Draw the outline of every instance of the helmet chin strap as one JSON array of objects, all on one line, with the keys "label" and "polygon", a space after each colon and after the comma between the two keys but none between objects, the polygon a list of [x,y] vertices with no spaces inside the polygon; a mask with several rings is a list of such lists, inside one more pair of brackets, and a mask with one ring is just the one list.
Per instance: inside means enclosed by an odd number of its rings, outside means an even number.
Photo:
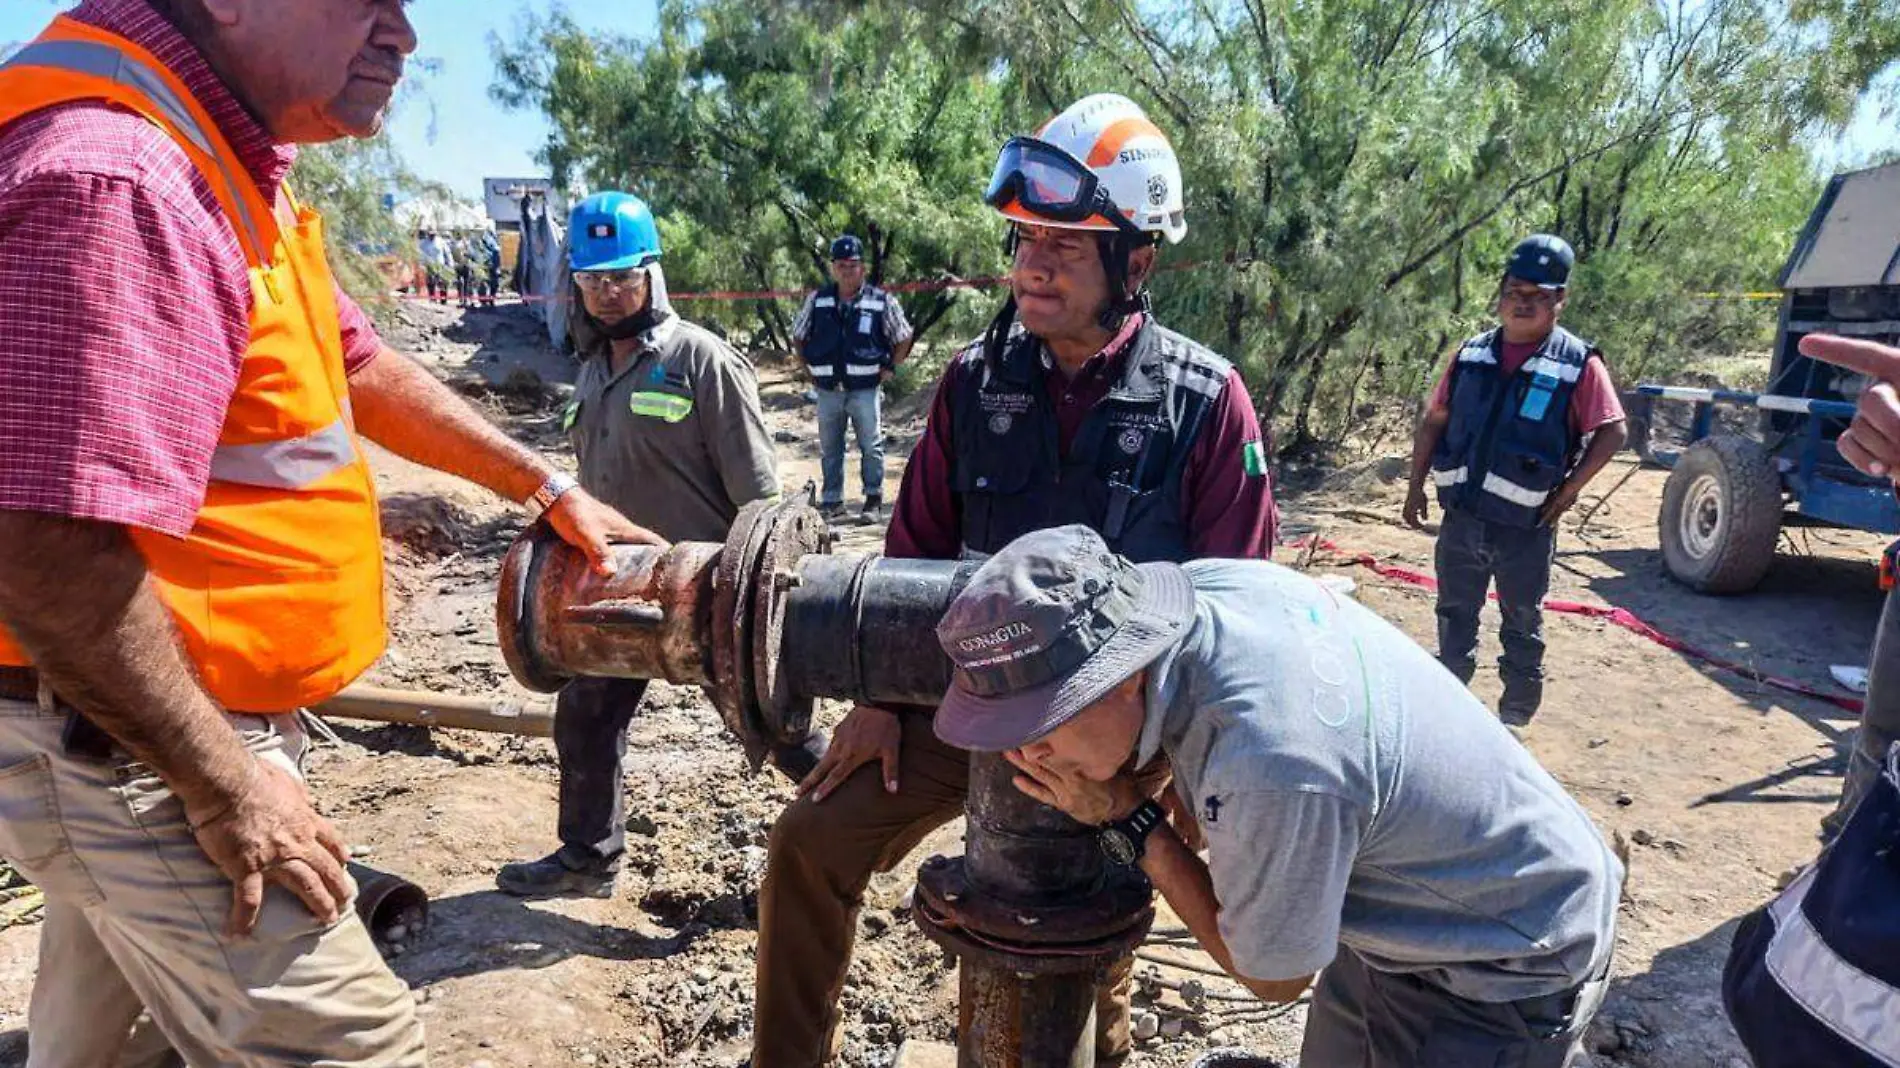
[{"label": "helmet chin strap", "polygon": [[1138,238],[1128,233],[1118,232],[1111,235],[1102,235],[1098,240],[1098,246],[1107,277],[1109,292],[1118,296],[1112,297],[1099,320],[1099,325],[1111,332],[1118,331],[1128,315],[1149,312],[1153,306],[1145,283],[1129,292],[1129,264],[1134,250],[1152,245],[1152,234]]}]

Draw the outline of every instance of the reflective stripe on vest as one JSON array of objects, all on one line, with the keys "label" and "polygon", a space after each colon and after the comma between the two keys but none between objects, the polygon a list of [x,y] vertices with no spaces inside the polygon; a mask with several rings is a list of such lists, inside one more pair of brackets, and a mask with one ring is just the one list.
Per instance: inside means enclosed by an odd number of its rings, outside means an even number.
[{"label": "reflective stripe on vest", "polygon": [[254,444],[217,446],[211,459],[210,476],[214,481],[257,487],[291,490],[309,485],[356,462],[357,457],[353,434],[346,420],[339,419],[334,423],[313,434],[293,439]]},{"label": "reflective stripe on vest", "polygon": [[[199,151],[217,162],[226,185],[234,191],[241,188],[227,161],[214,147],[211,139],[195,120],[190,109],[151,67],[122,51],[97,42],[70,40],[41,40],[26,45],[0,65],[0,69],[35,67],[64,71],[107,79],[138,91]],[[241,196],[232,196],[247,253],[255,264],[268,262],[266,243],[250,207]]]},{"label": "reflective stripe on vest", "polygon": [[[1483,490],[1512,503],[1526,507],[1539,507],[1548,499],[1550,491],[1540,491],[1514,483],[1493,472],[1487,472],[1481,484]],[[1464,481],[1463,474],[1466,469],[1461,468],[1455,473],[1460,475],[1459,481]]]},{"label": "reflective stripe on vest", "polygon": [[1468,480],[1469,468],[1462,466],[1455,469],[1447,470],[1432,470],[1432,478],[1437,487],[1449,487],[1463,484]]},{"label": "reflective stripe on vest", "polygon": [[1779,986],[1808,1013],[1846,1041],[1893,1065],[1900,1066],[1900,1028],[1894,1027],[1894,1006],[1900,1002],[1900,989],[1866,973],[1836,954],[1809,920],[1801,906],[1820,869],[1818,865],[1809,867],[1768,909],[1776,928],[1765,954],[1765,964]]},{"label": "reflective stripe on vest", "polygon": [[639,416],[659,418],[669,423],[678,423],[687,418],[693,411],[694,403],[691,398],[660,392],[634,392],[630,398],[630,408],[633,414]]}]

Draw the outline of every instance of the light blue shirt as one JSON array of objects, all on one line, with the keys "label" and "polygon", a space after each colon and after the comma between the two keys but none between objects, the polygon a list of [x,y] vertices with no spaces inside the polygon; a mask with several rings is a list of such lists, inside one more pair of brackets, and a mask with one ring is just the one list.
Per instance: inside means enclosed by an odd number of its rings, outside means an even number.
[{"label": "light blue shirt", "polygon": [[1242,975],[1280,981],[1314,973],[1346,945],[1380,971],[1412,973],[1471,1001],[1503,1002],[1561,992],[1593,976],[1610,954],[1623,870],[1586,813],[1477,699],[1422,648],[1369,610],[1296,572],[1265,562],[1209,560],[1186,565],[1197,591],[1197,617],[1181,641],[1151,667],[1140,762],[1164,749],[1206,835],[1221,932]]}]

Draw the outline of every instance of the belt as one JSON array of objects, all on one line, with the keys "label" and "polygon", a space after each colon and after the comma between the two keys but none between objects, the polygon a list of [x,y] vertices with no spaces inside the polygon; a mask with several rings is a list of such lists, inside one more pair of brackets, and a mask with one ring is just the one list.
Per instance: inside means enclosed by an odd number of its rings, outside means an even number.
[{"label": "belt", "polygon": [[[114,758],[117,746],[112,737],[78,711],[64,705],[67,716],[62,738],[65,752],[70,756],[99,761],[108,761]],[[34,668],[14,666],[0,666],[0,698],[26,702],[38,702],[40,689],[40,675]]]},{"label": "belt", "polygon": [[38,701],[39,675],[35,669],[29,667],[11,666],[0,666],[0,699],[28,702]]}]

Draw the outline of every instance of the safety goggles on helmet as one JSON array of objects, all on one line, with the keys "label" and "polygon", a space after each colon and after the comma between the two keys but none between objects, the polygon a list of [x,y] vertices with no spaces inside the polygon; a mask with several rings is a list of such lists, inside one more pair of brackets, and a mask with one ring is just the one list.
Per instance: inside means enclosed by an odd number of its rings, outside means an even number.
[{"label": "safety goggles on helmet", "polygon": [[1124,231],[1141,236],[1143,231],[1129,220],[1104,190],[1097,175],[1080,160],[1062,148],[1034,137],[1016,136],[1005,142],[984,198],[987,205],[1001,209],[1013,203],[1028,213],[1056,223],[1081,223],[1099,215]]}]

